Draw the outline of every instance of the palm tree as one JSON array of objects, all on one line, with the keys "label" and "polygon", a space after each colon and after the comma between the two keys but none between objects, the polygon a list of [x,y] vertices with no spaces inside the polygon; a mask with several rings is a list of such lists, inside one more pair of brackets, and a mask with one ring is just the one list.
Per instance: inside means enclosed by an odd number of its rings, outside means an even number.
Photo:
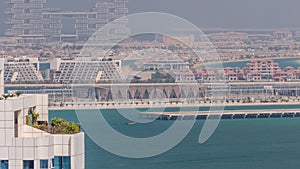
[{"label": "palm tree", "polygon": [[16,91],[15,94],[18,98],[22,93],[20,91]]},{"label": "palm tree", "polygon": [[2,95],[5,100],[9,97],[11,97],[7,94],[4,94]]}]

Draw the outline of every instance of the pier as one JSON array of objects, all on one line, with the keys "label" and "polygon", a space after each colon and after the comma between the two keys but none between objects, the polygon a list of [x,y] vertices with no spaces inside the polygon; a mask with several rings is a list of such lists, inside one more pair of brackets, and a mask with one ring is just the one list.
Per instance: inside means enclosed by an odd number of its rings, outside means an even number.
[{"label": "pier", "polygon": [[266,111],[262,110],[252,111],[254,110],[248,111],[225,111],[222,113],[199,112],[180,112],[182,113],[174,112],[165,112],[161,113],[157,112],[150,112],[140,113],[139,116],[141,118],[147,119],[168,120],[172,121],[173,120],[196,120],[217,119],[254,119],[275,118],[291,118],[300,117],[300,109],[298,110],[268,110]]}]

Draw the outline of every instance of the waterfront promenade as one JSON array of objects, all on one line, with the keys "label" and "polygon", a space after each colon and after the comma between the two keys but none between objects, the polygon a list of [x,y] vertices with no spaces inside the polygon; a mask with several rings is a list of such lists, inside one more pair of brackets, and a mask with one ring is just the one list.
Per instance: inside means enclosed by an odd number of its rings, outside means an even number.
[{"label": "waterfront promenade", "polygon": [[201,111],[189,112],[179,112],[181,113],[175,112],[151,112],[139,113],[139,117],[141,118],[148,119],[171,120],[195,120],[216,119],[243,119],[264,118],[287,118],[300,117],[300,109],[278,109],[274,110],[226,110],[223,112],[209,112],[205,111],[205,112]]},{"label": "waterfront promenade", "polygon": [[[267,118],[289,118],[300,117],[300,104],[295,102],[289,103],[251,103],[211,104],[152,104],[147,106],[145,105],[104,105],[101,106],[91,105],[56,107],[50,107],[50,110],[56,111],[59,110],[110,110],[114,112],[119,109],[140,109],[138,113],[138,117],[142,119],[161,120],[195,120],[218,119],[244,119]],[[224,106],[224,109],[220,108],[213,108],[211,112],[209,106]],[[141,110],[142,109],[149,109],[150,111],[145,112]],[[169,110],[175,109],[175,110],[171,111]]]},{"label": "waterfront promenade", "polygon": [[[10,88],[14,87],[19,88],[27,87],[46,88],[55,88],[84,87],[88,86],[101,87],[120,86],[151,86],[164,86],[185,85],[190,86],[194,84],[203,85],[203,86],[210,85],[214,85],[214,84],[218,85],[218,83],[212,83],[208,82],[202,83],[198,83],[194,82],[196,83],[115,83],[111,84],[111,83],[91,84],[5,84],[5,87]],[[238,81],[236,82],[226,82],[226,84],[231,85],[300,85],[300,81],[286,82],[276,82],[262,81],[256,82],[242,81]]]},{"label": "waterfront promenade", "polygon": [[95,110],[99,109],[99,110],[103,109],[107,110],[112,109],[138,109],[143,108],[147,109],[152,108],[177,108],[186,107],[184,108],[193,107],[216,107],[220,106],[225,107],[229,107],[250,106],[267,106],[265,107],[271,106],[269,107],[276,106],[284,106],[299,105],[299,112],[300,110],[300,102],[296,101],[291,101],[293,102],[270,103],[158,103],[158,102],[147,104],[129,104],[119,103],[121,104],[105,102],[107,103],[99,103],[87,102],[75,103],[62,106],[51,106],[50,105],[49,110]]}]

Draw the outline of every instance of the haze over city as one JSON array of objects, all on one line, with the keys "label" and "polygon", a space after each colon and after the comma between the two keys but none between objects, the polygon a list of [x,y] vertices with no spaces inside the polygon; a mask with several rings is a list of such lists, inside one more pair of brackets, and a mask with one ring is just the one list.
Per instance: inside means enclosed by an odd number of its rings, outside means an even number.
[{"label": "haze over city", "polygon": [[299,169],[300,143],[300,45],[299,0],[274,1],[268,0],[111,0],[0,0],[0,39],[0,169],[118,169],[122,168],[139,169],[197,169],[202,168],[225,169]]},{"label": "haze over city", "polygon": [[[190,21],[202,29],[207,28],[236,28],[249,29],[253,28],[258,29],[266,29],[279,28],[288,29],[300,27],[298,19],[300,15],[299,4],[300,6],[300,1],[296,0],[277,1],[263,0],[254,0],[250,1],[246,0],[228,0],[224,1],[210,0],[162,0],[129,0],[128,7],[129,9],[129,13],[146,12],[162,12],[174,14],[184,18]],[[52,0],[47,2],[47,7],[59,8],[70,11],[89,9],[93,6],[96,0]],[[0,35],[4,35],[4,25],[0,24]],[[0,10],[3,14],[4,8],[3,0],[0,1]],[[0,22],[4,24],[4,17],[1,13]]]}]

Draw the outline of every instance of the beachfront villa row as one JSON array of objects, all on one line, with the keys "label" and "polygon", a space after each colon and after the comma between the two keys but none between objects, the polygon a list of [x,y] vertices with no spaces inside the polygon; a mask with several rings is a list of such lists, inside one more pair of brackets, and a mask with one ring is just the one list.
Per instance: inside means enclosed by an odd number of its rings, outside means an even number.
[{"label": "beachfront villa row", "polygon": [[[48,123],[48,95],[22,95],[20,96],[15,96],[9,97],[0,101],[0,157],[1,169],[51,169],[49,168],[58,169],[84,169],[84,134],[80,132],[69,134],[50,131],[46,126]],[[40,126],[45,126],[43,131]]]},{"label": "beachfront villa row", "polygon": [[188,70],[182,70],[180,71],[175,71],[174,74],[175,78],[175,82],[195,82],[195,76],[192,71]]},{"label": "beachfront villa row", "polygon": [[276,31],[272,33],[274,34],[250,34],[239,32],[231,32],[217,33],[209,34],[208,37],[211,41],[221,42],[231,40],[239,41],[252,40],[267,40],[276,39],[274,40],[282,39],[286,39],[297,38],[300,36],[299,31],[294,32],[286,31]]},{"label": "beachfront villa row", "polygon": [[[92,82],[100,83],[103,82],[118,82],[126,79],[122,73],[122,61],[109,58],[102,60],[95,61],[93,60],[82,61],[78,60],[63,60],[59,58],[54,59],[49,63],[46,64],[39,62],[37,58],[9,58],[5,60],[4,70],[5,84],[18,83],[41,83],[45,82],[52,83],[62,83],[64,84]],[[300,80],[300,68],[297,69],[293,67],[289,66],[282,70],[279,64],[270,59],[260,60],[253,60],[243,68],[237,67],[227,67],[223,69],[210,69],[206,68],[202,69],[198,69],[192,72],[188,63],[171,58],[166,58],[146,63],[143,64],[143,70],[148,70],[153,71],[158,70],[162,70],[173,73],[175,81],[180,83],[185,82],[205,81],[209,81],[217,79],[223,79],[229,81],[237,81],[241,80],[254,81],[295,81]]]},{"label": "beachfront villa row", "polygon": [[300,80],[300,68],[296,69],[295,68],[290,66],[286,67],[282,70],[279,64],[274,62],[273,60],[252,60],[251,62],[246,64],[247,65],[243,68],[235,67],[227,67],[222,70],[223,69],[200,69],[194,72],[196,80],[203,80],[203,81],[216,79],[218,77],[222,77],[224,80],[231,81],[245,80],[250,81],[293,81]]}]

